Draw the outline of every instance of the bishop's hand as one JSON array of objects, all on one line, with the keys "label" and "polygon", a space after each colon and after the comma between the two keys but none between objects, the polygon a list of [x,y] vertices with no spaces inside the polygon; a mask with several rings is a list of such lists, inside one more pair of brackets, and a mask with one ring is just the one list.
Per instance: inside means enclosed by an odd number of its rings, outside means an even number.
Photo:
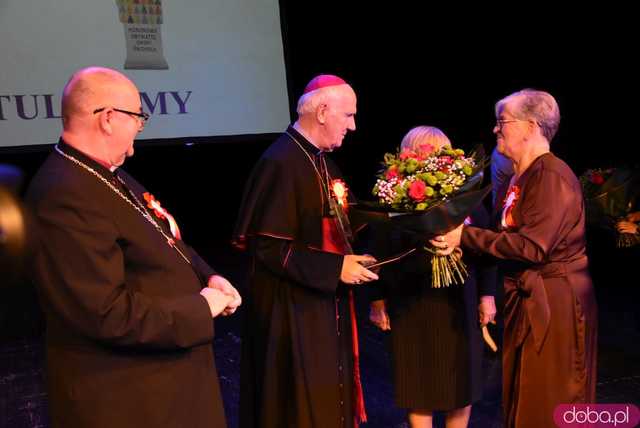
[{"label": "bishop's hand", "polygon": [[345,255],[340,276],[340,280],[344,283],[349,284],[359,284],[372,281],[378,279],[378,275],[364,267],[368,264],[371,264],[377,262],[375,258],[369,255]]}]

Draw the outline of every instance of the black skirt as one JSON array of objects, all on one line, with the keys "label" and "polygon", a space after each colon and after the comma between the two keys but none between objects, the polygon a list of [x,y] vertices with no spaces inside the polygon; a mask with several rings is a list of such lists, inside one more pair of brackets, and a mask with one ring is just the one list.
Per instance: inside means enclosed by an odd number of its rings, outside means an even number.
[{"label": "black skirt", "polygon": [[436,289],[431,288],[429,276],[415,276],[415,283],[398,284],[389,300],[391,323],[392,363],[397,405],[402,408],[436,410],[449,410],[464,407],[479,399],[481,395],[481,375],[482,347],[477,318],[477,310],[473,311],[474,306],[465,302],[465,287],[475,287],[475,281],[469,279],[466,284]]}]

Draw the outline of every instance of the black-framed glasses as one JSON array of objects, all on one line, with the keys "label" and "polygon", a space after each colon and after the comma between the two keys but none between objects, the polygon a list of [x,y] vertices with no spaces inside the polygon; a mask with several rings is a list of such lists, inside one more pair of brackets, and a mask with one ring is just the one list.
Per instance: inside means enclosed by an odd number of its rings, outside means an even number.
[{"label": "black-framed glasses", "polygon": [[513,122],[524,121],[520,119],[497,119],[496,122],[496,126],[500,129],[502,129],[503,125],[509,123]]},{"label": "black-framed glasses", "polygon": [[529,119],[530,120],[520,119],[497,119],[496,122],[496,127],[498,127],[498,129],[502,129],[503,125],[508,123],[517,122],[531,122],[539,126],[541,125],[537,122],[537,121]]},{"label": "black-framed glasses", "polygon": [[[141,128],[143,128],[148,120],[149,120],[150,116],[148,113],[144,112],[134,112],[126,110],[115,108],[111,108],[115,111],[119,112],[135,117],[139,119],[141,124]],[[103,107],[97,109],[93,111],[93,114],[96,114],[105,110],[106,108],[107,107]]]}]

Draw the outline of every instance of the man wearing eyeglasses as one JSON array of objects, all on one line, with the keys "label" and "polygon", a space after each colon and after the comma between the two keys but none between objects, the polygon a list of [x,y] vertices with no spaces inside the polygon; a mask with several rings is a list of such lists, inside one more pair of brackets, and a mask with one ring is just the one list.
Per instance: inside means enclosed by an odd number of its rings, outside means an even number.
[{"label": "man wearing eyeglasses", "polygon": [[64,89],[62,106],[63,130],[62,140],[86,154],[96,153],[92,157],[109,169],[116,168],[122,165],[126,157],[132,156],[134,152],[133,144],[135,137],[143,128],[150,115],[142,112],[140,97],[135,84],[123,76],[121,80],[115,79],[113,73],[98,71],[98,68],[91,68],[75,74]]},{"label": "man wearing eyeglasses", "polygon": [[213,317],[232,314],[242,301],[232,285],[210,267],[182,240],[175,220],[138,182],[120,169],[126,158],[134,154],[134,139],[149,117],[142,111],[138,89],[128,78],[117,71],[98,67],[90,67],[76,72],[65,86],[62,99],[63,132],[60,141],[32,181],[27,198],[39,222],[40,241],[32,270],[47,319],[47,377],[52,427],[159,427],[225,427],[225,419],[211,344],[214,336]]}]

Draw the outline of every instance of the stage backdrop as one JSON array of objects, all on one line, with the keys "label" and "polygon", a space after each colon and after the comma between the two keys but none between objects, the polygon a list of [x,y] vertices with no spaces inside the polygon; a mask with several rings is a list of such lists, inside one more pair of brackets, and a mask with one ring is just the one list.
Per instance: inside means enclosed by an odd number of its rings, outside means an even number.
[{"label": "stage backdrop", "polygon": [[53,3],[16,0],[0,0],[0,49],[3,57],[0,78],[0,147],[53,143],[60,132],[60,93],[70,74],[79,68],[90,65],[99,65],[119,69],[132,78],[140,89],[143,108],[153,116],[139,138],[144,139],[174,138],[204,136],[225,136],[279,132],[288,124],[290,117],[278,0],[187,0],[113,0],[109,1],[57,0]]}]

